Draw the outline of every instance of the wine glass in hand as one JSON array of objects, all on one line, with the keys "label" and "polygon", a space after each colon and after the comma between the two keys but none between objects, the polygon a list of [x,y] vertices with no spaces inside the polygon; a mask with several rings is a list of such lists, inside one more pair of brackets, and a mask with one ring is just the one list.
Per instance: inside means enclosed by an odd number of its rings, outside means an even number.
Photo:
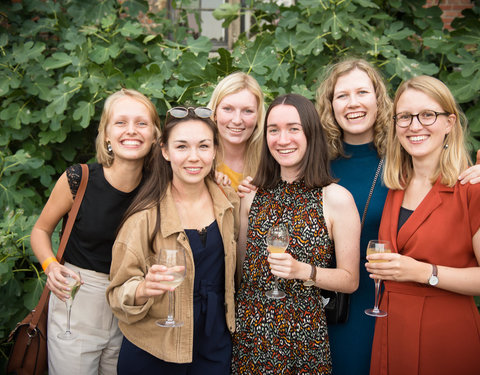
[{"label": "wine glass in hand", "polygon": [[[163,281],[161,282],[164,284],[175,288],[182,283],[186,275],[186,257],[184,249],[180,248],[181,249],[161,249],[159,253],[158,264],[163,265],[167,267],[166,275],[173,276],[173,280]],[[175,312],[175,300],[174,291],[169,291],[168,294],[169,303],[167,319],[159,320],[155,323],[162,327],[178,327],[183,326],[183,322],[174,320]]]},{"label": "wine glass in hand", "polygon": [[[367,251],[367,256],[372,254],[379,253],[391,253],[392,246],[389,241],[376,240],[372,240],[368,242]],[[383,311],[379,309],[379,303],[380,293],[381,279],[375,279],[375,301],[374,308],[368,309],[365,310],[365,313],[370,316],[379,317],[383,317],[387,316],[387,312]],[[386,262],[386,260],[370,260],[369,263],[375,263]]]},{"label": "wine glass in hand", "polygon": [[[287,227],[283,224],[278,224],[269,229],[266,236],[267,248],[270,253],[284,253],[289,243],[289,236]],[[285,297],[285,293],[278,289],[278,277],[274,275],[274,289],[270,291],[266,292],[267,297],[277,299],[281,299]]]},{"label": "wine glass in hand", "polygon": [[71,332],[70,328],[71,310],[73,302],[82,282],[81,280],[81,276],[80,272],[77,273],[78,280],[69,274],[63,276],[66,278],[68,287],[70,288],[69,293],[69,297],[65,301],[67,312],[67,326],[66,331],[57,335],[58,338],[64,340],[70,340],[76,338],[77,334]]}]

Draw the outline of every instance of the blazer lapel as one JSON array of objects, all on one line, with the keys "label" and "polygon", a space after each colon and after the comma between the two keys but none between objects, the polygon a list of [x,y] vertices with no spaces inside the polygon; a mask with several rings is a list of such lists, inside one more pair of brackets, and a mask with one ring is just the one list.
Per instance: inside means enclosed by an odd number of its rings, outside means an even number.
[{"label": "blazer lapel", "polygon": [[[404,190],[389,190],[388,194],[392,194],[393,195],[391,208],[389,210],[391,213],[389,218],[390,222],[389,229],[390,227],[390,237],[393,247],[393,251],[397,253],[399,248],[398,243],[397,233],[399,213],[401,205],[403,201],[404,194]],[[387,200],[388,203],[388,197]],[[385,213],[385,207],[384,210]]]},{"label": "blazer lapel", "polygon": [[[398,236],[397,241],[399,250],[403,248],[407,242],[422,224],[431,214],[442,202],[439,189],[440,184],[438,179],[437,182],[433,185],[431,189],[419,205],[398,232]],[[403,201],[403,194],[402,199]]]}]

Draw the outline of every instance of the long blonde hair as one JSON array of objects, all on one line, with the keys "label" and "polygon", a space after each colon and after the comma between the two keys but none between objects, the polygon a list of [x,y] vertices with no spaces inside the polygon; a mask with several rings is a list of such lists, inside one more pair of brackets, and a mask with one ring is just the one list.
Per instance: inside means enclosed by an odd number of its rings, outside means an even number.
[{"label": "long blonde hair", "polygon": [[378,70],[365,60],[350,58],[327,67],[324,78],[316,92],[316,101],[315,105],[320,117],[321,123],[326,133],[330,158],[334,159],[340,156],[345,156],[343,146],[343,132],[336,120],[332,104],[334,91],[338,78],[356,69],[365,72],[370,79],[375,90],[377,106],[377,117],[373,127],[374,137],[373,142],[379,156],[383,156],[385,152],[387,129],[391,119],[391,107],[392,103],[387,91],[384,81]]},{"label": "long blonde hair", "polygon": [[[257,102],[257,124],[250,138],[248,139],[244,156],[244,167],[243,176],[254,176],[258,168],[262,144],[262,137],[264,129],[264,118],[265,114],[264,101],[264,96],[261,88],[257,81],[251,76],[242,72],[236,72],[227,76],[220,81],[216,87],[209,102],[208,107],[212,109],[214,118],[216,117],[216,111],[219,104],[226,96],[233,94],[245,89],[249,90],[256,98]],[[219,164],[223,162],[224,146],[220,136],[220,146],[216,156]]]},{"label": "long blonde hair", "polygon": [[[444,111],[455,115],[456,119],[451,131],[446,135],[439,162],[436,169],[430,179],[432,185],[441,175],[441,184],[452,187],[458,180],[459,174],[469,166],[471,162],[465,145],[464,132],[467,123],[466,118],[447,86],[442,82],[434,77],[426,76],[417,76],[402,83],[397,90],[393,106],[395,114],[399,98],[407,90],[412,89],[422,92],[440,105]],[[387,137],[387,151],[384,172],[384,181],[387,187],[393,189],[405,189],[412,177],[413,173],[413,169],[412,158],[401,145],[396,134],[396,128],[392,118]]]},{"label": "long blonde hair", "polygon": [[[112,117],[112,107],[118,100],[125,97],[129,97],[145,105],[147,109],[154,127],[156,140],[161,134],[160,121],[156,108],[152,102],[143,94],[135,90],[122,88],[122,89],[112,94],[106,99],[102,113],[98,129],[98,133],[96,139],[96,158],[99,163],[106,167],[110,167],[114,160],[114,154],[107,151],[107,145],[105,133],[106,133],[106,129]],[[148,156],[144,159],[147,160]]]}]

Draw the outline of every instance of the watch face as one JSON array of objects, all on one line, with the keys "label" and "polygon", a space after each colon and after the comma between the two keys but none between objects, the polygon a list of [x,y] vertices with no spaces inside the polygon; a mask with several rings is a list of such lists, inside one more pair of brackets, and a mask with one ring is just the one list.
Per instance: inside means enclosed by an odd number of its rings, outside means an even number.
[{"label": "watch face", "polygon": [[432,286],[434,286],[438,284],[438,277],[432,275],[429,280],[429,284]]},{"label": "watch face", "polygon": [[309,287],[315,285],[315,282],[312,280],[308,280],[304,281],[303,285],[307,287]]}]

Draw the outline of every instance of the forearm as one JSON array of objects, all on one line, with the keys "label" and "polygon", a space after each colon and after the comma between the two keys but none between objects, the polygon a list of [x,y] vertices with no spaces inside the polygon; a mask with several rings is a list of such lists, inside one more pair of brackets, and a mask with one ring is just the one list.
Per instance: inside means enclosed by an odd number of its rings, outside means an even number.
[{"label": "forearm", "polygon": [[51,239],[51,234],[41,229],[34,227],[32,230],[30,240],[31,246],[34,253],[42,267],[48,263],[48,265],[44,270],[47,275],[49,270],[51,269],[50,264],[54,262],[49,262],[49,258],[56,258],[52,248]]},{"label": "forearm", "polygon": [[438,266],[438,279],[439,281],[436,287],[460,294],[476,296],[480,295],[480,267],[459,268],[455,268],[442,266]]},{"label": "forearm", "polygon": [[[336,291],[346,293],[352,293],[358,288],[358,278],[353,274],[344,269],[332,268],[316,267],[315,286],[322,289]],[[312,266],[306,263],[298,262],[297,278],[304,281],[309,279],[312,271]]]}]

